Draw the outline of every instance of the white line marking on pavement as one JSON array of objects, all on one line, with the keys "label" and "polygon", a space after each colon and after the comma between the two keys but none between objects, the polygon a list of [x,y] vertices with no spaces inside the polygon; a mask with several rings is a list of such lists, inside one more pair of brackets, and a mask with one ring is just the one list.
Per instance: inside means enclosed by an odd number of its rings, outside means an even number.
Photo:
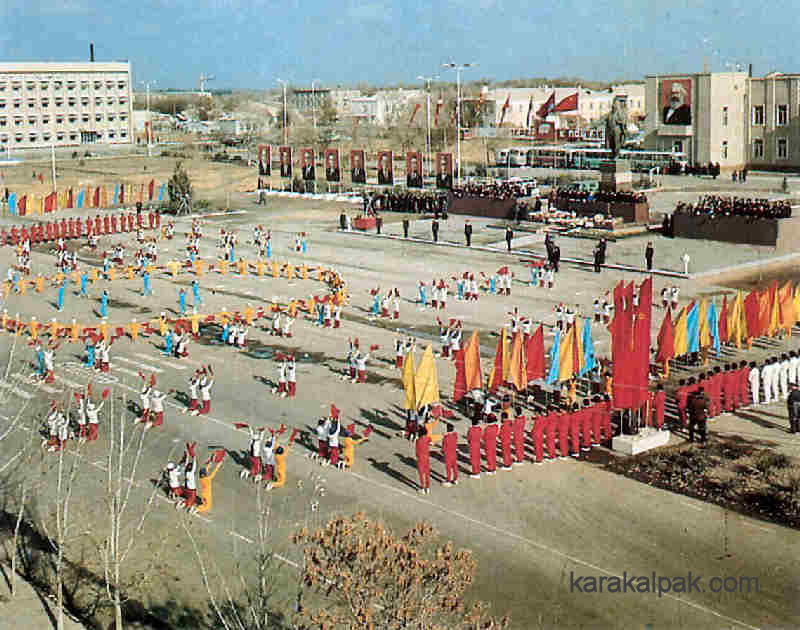
[{"label": "white line marking on pavement", "polygon": [[164,370],[155,366],[143,363],[121,356],[115,357],[119,360],[135,365],[140,368],[146,369],[146,370],[158,373],[163,373]]},{"label": "white line marking on pavement", "polygon": [[0,381],[0,388],[9,389],[13,393],[27,400],[34,398],[34,395],[11,384],[5,381]]},{"label": "white line marking on pavement", "polygon": [[180,365],[165,360],[157,357],[153,357],[142,353],[134,353],[134,356],[147,360],[157,361],[160,365],[164,365],[169,368],[179,370],[189,369],[185,366]]},{"label": "white line marking on pavement", "polygon": [[[582,560],[559,550],[522,536],[441,506],[400,489],[375,481],[352,471],[351,475],[362,480],[403,496],[455,517],[515,539],[575,563],[610,576],[623,577],[618,573]],[[751,630],[759,630],[759,628],[737,619],[729,617],[695,602],[668,593],[664,596],[729,622]]]},{"label": "white line marking on pavement", "polygon": [[139,378],[139,373],[135,371],[125,368],[115,364],[111,363],[110,368],[116,371],[119,371],[124,373]]},{"label": "white line marking on pavement", "polygon": [[35,381],[28,379],[24,376],[20,374],[12,374],[11,378],[42,390],[50,394],[55,394],[60,393],[64,390],[57,389],[39,381]]}]

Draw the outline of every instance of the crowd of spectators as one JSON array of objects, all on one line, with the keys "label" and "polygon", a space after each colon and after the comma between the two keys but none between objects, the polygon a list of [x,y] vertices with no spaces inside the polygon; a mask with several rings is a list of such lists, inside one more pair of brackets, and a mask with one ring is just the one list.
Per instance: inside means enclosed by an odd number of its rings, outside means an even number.
[{"label": "crowd of spectators", "polygon": [[594,202],[617,203],[647,203],[647,198],[644,193],[631,191],[619,191],[615,192],[605,191],[587,191],[561,187],[557,191],[556,195],[558,199],[585,203]]},{"label": "crowd of spectators", "polygon": [[447,195],[442,193],[407,192],[372,193],[364,196],[364,214],[373,215],[379,212],[402,212],[419,214],[432,213],[445,213],[447,208]]},{"label": "crowd of spectators", "polygon": [[791,203],[787,200],[777,200],[742,198],[714,195],[704,195],[695,204],[680,202],[675,209],[675,213],[699,216],[717,217],[722,216],[744,216],[756,218],[791,218],[792,210]]},{"label": "crowd of spectators", "polygon": [[455,198],[461,198],[471,196],[481,197],[493,200],[503,200],[516,199],[530,196],[536,184],[523,182],[497,182],[485,183],[469,182],[459,187],[455,187],[451,190]]}]

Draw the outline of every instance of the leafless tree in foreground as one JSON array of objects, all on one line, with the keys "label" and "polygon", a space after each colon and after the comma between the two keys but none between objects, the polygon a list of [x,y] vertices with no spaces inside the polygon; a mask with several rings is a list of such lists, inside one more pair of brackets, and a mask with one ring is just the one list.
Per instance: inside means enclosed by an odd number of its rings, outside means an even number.
[{"label": "leafless tree in foreground", "polygon": [[467,607],[463,597],[475,574],[475,562],[470,551],[455,549],[451,541],[440,545],[437,532],[429,525],[422,523],[416,525],[402,537],[397,537],[381,523],[369,520],[363,512],[350,516],[339,516],[312,532],[303,528],[293,538],[293,542],[304,547],[303,585],[310,591],[323,597],[325,605],[320,608],[305,608],[300,601],[298,615],[301,626],[329,630],[341,628],[371,630],[454,630],[502,629],[507,627],[508,619],[497,620],[488,615],[487,606],[479,602]]}]

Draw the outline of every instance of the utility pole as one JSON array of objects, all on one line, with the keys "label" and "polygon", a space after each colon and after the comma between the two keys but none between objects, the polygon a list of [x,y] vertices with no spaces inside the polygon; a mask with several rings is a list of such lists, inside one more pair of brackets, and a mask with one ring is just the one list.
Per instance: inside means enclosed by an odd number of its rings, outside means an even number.
[{"label": "utility pole", "polygon": [[282,85],[283,91],[283,142],[285,146],[288,142],[287,121],[287,99],[286,94],[287,82],[279,78],[275,80]]},{"label": "utility pole", "polygon": [[314,132],[316,137],[317,122],[316,115],[315,85],[315,82],[319,82],[319,79],[313,79],[311,83],[312,91],[312,114]]},{"label": "utility pole", "polygon": [[443,68],[455,70],[457,75],[457,159],[458,163],[457,176],[457,184],[461,186],[461,174],[462,170],[461,155],[461,98],[460,77],[461,71],[469,68],[476,67],[477,63],[458,64],[452,62],[443,64]]}]

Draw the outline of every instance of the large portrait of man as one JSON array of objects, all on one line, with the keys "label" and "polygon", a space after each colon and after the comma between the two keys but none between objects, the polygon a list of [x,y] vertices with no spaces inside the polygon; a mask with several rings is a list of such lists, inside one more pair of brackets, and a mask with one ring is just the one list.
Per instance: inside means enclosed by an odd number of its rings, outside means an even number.
[{"label": "large portrait of man", "polygon": [[325,149],[324,154],[326,180],[329,182],[340,182],[340,177],[339,154],[338,149]]},{"label": "large portrait of man", "polygon": [[452,153],[437,153],[436,182],[437,188],[444,189],[452,189],[453,181],[453,164]]},{"label": "large portrait of man", "polygon": [[305,181],[315,181],[315,174],[314,151],[310,148],[301,149],[301,156],[302,178]]},{"label": "large portrait of man", "polygon": [[408,188],[423,188],[422,163],[421,153],[416,151],[409,151],[406,155],[406,184]]},{"label": "large portrait of man", "polygon": [[691,125],[691,120],[692,83],[691,79],[668,79],[661,82],[662,123],[666,125]]},{"label": "large portrait of man", "polygon": [[271,145],[259,145],[258,150],[258,160],[259,176],[271,176]]},{"label": "large portrait of man", "polygon": [[393,186],[393,176],[392,151],[378,151],[378,185]]},{"label": "large portrait of man", "polygon": [[279,146],[280,170],[280,176],[283,178],[292,178],[292,149],[288,146]]},{"label": "large portrait of man", "polygon": [[365,184],[366,182],[365,162],[364,155],[364,150],[356,149],[350,151],[351,181],[352,183]]}]

